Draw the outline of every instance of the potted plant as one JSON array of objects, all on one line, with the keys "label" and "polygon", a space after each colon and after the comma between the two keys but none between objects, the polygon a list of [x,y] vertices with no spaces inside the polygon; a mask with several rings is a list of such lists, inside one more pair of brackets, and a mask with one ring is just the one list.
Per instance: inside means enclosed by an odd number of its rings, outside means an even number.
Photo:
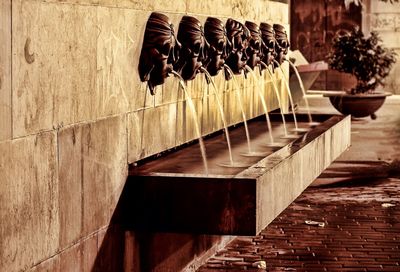
[{"label": "potted plant", "polygon": [[324,95],[329,97],[333,106],[343,114],[350,114],[355,117],[362,117],[371,116],[374,120],[376,117],[374,112],[380,108],[384,102],[386,96],[391,95],[390,93],[376,90],[377,86],[384,86],[384,80],[388,75],[393,65],[396,61],[396,53],[391,49],[384,47],[380,38],[377,32],[371,32],[370,37],[365,37],[361,30],[355,29],[347,34],[334,37],[332,48],[328,58],[328,63],[330,68],[335,70],[353,75],[357,80],[356,86],[350,90],[339,94],[336,93]]}]

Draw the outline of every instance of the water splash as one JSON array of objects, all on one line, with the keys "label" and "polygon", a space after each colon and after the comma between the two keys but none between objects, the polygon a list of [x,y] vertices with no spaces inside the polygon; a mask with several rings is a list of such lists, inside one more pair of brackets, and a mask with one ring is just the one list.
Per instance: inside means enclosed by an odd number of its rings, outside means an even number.
[{"label": "water splash", "polygon": [[284,81],[285,82],[288,95],[290,104],[292,110],[295,127],[296,132],[298,129],[299,131],[296,115],[294,108],[294,104],[290,89],[290,87],[287,79],[285,76],[285,74],[280,64],[275,60],[273,60],[275,64],[277,64],[279,67],[282,74],[282,78]]},{"label": "water splash", "polygon": [[306,108],[309,120],[309,124],[314,124],[311,114],[309,105],[308,100],[306,96],[306,92],[304,87],[303,80],[302,80],[296,67],[290,60],[285,59],[293,69],[294,70],[300,86],[300,88],[302,91],[303,96],[306,106]]},{"label": "water splash", "polygon": [[282,102],[280,96],[279,91],[277,87],[275,79],[273,77],[272,73],[270,69],[265,63],[261,61],[261,65],[265,67],[271,80],[275,94],[277,98],[281,116],[284,129],[284,136],[287,137],[288,135],[286,123],[285,116],[284,117]]},{"label": "water splash", "polygon": [[199,142],[200,149],[202,157],[204,167],[206,175],[208,175],[209,171],[208,170],[208,166],[205,148],[204,142],[202,138],[197,117],[198,116],[192,99],[190,95],[187,90],[186,86],[182,77],[177,72],[173,71],[171,71],[172,74],[179,79],[180,84],[187,98],[188,103],[191,111],[195,126],[195,128]]},{"label": "water splash", "polygon": [[[265,113],[268,130],[268,134],[270,139],[270,142],[273,146],[275,142],[272,133],[272,127],[268,112],[269,112],[265,99],[261,91],[260,87],[261,87],[259,83],[258,86],[260,88],[256,88],[260,99]],[[250,67],[246,65],[245,68],[252,76],[255,82],[257,79],[254,72]]]},{"label": "water splash", "polygon": [[224,67],[232,77],[234,83],[236,88],[234,89],[236,96],[238,100],[241,111],[244,124],[247,141],[248,149],[248,153],[252,153],[251,145],[251,141],[247,123],[247,119],[245,114],[243,102],[241,98],[239,85],[235,77],[234,76],[233,72],[229,66],[225,64],[224,63]]}]

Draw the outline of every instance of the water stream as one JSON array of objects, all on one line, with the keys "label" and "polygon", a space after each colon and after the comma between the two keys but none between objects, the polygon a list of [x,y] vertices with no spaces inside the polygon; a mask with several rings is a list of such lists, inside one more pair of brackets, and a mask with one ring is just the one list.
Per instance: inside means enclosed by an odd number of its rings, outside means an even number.
[{"label": "water stream", "polygon": [[275,142],[272,133],[272,127],[271,122],[269,116],[269,111],[264,97],[261,91],[261,87],[259,82],[254,72],[250,67],[246,65],[245,68],[252,76],[254,80],[254,81],[258,83],[258,87],[254,88],[256,89],[263,107],[265,113],[267,126],[268,130],[268,134],[270,139],[270,142],[266,145],[271,146],[283,146],[282,144],[276,143]]},{"label": "water stream", "polygon": [[299,128],[298,125],[295,111],[295,107],[288,80],[286,77],[282,67],[281,66],[276,60],[273,60],[275,64],[277,64],[279,67],[282,74],[282,78],[285,83],[288,95],[291,108],[293,115],[294,122],[295,126],[295,130],[294,128],[293,131],[300,132],[308,131],[307,129]]},{"label": "water stream", "polygon": [[240,88],[238,83],[235,77],[233,72],[228,65],[224,64],[224,68],[229,72],[232,77],[234,83],[236,88],[234,88],[235,93],[238,101],[239,103],[240,109],[241,111],[244,124],[247,141],[248,148],[248,152],[251,153],[252,153],[251,145],[251,141],[247,123],[247,119],[245,114],[243,102],[241,98],[240,92]]},{"label": "water stream", "polygon": [[281,116],[284,129],[284,135],[285,137],[288,136],[287,128],[286,123],[285,117],[283,111],[283,107],[279,92],[278,87],[277,89],[276,81],[273,77],[272,73],[268,66],[263,62],[261,60],[261,65],[265,67],[271,80],[275,94],[277,98],[278,104],[280,111]]},{"label": "water stream", "polygon": [[230,67],[224,63],[224,67],[232,77],[233,81],[235,85],[234,91],[235,91],[242,113],[243,121],[246,132],[247,141],[248,151],[247,153],[241,153],[242,156],[249,157],[263,157],[269,154],[265,152],[253,151],[251,144],[251,142],[249,130],[247,123],[247,119],[245,114],[243,101],[241,97],[240,91],[240,87],[234,74]]},{"label": "water stream", "polygon": [[195,126],[195,128],[199,142],[200,149],[204,166],[206,176],[209,172],[208,170],[208,166],[205,148],[204,142],[202,138],[201,132],[199,127],[198,116],[192,99],[190,95],[187,90],[186,86],[183,79],[177,72],[173,71],[171,71],[172,74],[179,79],[180,84],[187,98],[188,103],[191,111]]},{"label": "water stream", "polygon": [[303,80],[302,80],[298,71],[296,67],[291,61],[286,59],[286,60],[293,69],[294,70],[300,86],[305,103],[310,125],[314,125],[317,124],[313,122],[311,114],[309,105],[308,100],[306,96],[306,92],[304,87]]},{"label": "water stream", "polygon": [[247,164],[243,164],[236,162],[235,163],[233,159],[231,143],[229,133],[225,116],[222,103],[217,91],[217,88],[213,79],[206,69],[202,66],[200,69],[205,75],[208,79],[209,82],[211,82],[218,106],[218,107],[223,124],[226,138],[228,147],[230,163],[228,164],[222,163],[224,164],[220,164],[220,166],[229,167],[245,167],[249,166]]}]

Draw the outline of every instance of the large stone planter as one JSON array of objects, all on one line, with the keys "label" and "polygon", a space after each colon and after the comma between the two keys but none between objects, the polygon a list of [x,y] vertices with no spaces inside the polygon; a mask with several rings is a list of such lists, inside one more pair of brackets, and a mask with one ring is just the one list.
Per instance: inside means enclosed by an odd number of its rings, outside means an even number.
[{"label": "large stone planter", "polygon": [[375,117],[374,113],[382,106],[387,96],[391,96],[391,93],[385,92],[379,92],[368,94],[356,94],[354,95],[343,92],[336,92],[332,93],[324,94],[325,97],[329,97],[331,104],[340,112],[345,115],[349,114],[354,117],[359,118],[370,116],[374,119]]}]

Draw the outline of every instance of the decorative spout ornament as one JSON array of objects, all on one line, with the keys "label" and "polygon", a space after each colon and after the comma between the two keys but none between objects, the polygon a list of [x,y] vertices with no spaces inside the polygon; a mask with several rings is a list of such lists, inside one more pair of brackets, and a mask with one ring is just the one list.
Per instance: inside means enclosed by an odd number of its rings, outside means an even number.
[{"label": "decorative spout ornament", "polygon": [[173,64],[177,61],[177,57],[179,56],[180,44],[175,37],[174,28],[167,16],[161,13],[153,12],[150,16],[147,22],[144,37],[139,63],[139,75],[142,82],[147,81],[151,94],[155,95],[155,86],[163,84],[166,78],[173,68]]},{"label": "decorative spout ornament", "polygon": [[276,57],[275,56],[276,61],[280,64],[282,64],[288,51],[290,45],[288,39],[287,34],[285,29],[282,25],[278,24],[274,24],[273,27],[274,32],[275,30],[275,37],[276,41],[275,45]]},{"label": "decorative spout ornament", "polygon": [[250,68],[254,70],[255,67],[260,65],[260,62],[263,56],[263,42],[260,29],[258,25],[252,22],[246,20],[245,25],[248,29],[250,33],[249,44],[247,48],[246,53],[248,57],[247,64]]},{"label": "decorative spout ornament", "polygon": [[[261,23],[260,26],[261,34],[263,42],[263,52],[262,61],[267,65],[273,64],[273,61],[276,53],[275,50],[275,44],[276,42],[275,37],[275,33],[272,25],[271,25],[267,23]],[[266,67],[261,67],[264,68]]]},{"label": "decorative spout ornament", "polygon": [[174,66],[174,70],[180,74],[184,80],[190,80],[194,79],[196,75],[199,71],[202,66],[202,62],[207,58],[207,54],[209,45],[205,38],[203,28],[199,20],[194,17],[190,16],[183,16],[183,17],[179,25],[178,36],[177,34],[178,39],[182,44],[182,48],[178,60]]},{"label": "decorative spout ornament", "polygon": [[231,45],[228,39],[226,29],[222,21],[217,18],[212,17],[208,17],[205,23],[204,28],[205,37],[209,44],[210,45],[207,58],[203,63],[203,65],[207,70],[211,76],[217,75],[219,71],[224,67],[225,61],[229,54],[231,49]]},{"label": "decorative spout ornament", "polygon": [[231,69],[235,74],[240,74],[244,68],[247,62],[248,58],[246,51],[249,43],[250,32],[246,26],[241,23],[237,21],[232,19],[228,19],[226,23],[227,36],[229,40],[232,45],[232,49],[227,59],[226,58],[226,63]]}]

